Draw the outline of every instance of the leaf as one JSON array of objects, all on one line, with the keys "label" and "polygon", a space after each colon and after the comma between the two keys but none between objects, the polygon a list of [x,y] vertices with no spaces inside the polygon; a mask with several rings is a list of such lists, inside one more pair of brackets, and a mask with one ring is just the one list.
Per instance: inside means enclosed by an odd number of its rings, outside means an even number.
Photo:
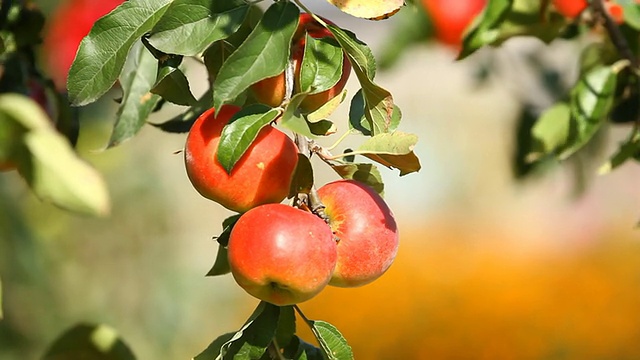
[{"label": "leaf", "polygon": [[307,93],[298,93],[293,96],[287,105],[282,116],[278,122],[280,126],[307,137],[310,138],[315,138],[315,135],[311,131],[307,122],[304,117],[300,112],[299,107],[300,103],[307,97]]},{"label": "leaf", "polygon": [[240,213],[229,217],[224,220],[222,224],[223,230],[221,234],[216,239],[219,245],[217,254],[216,259],[213,266],[210,270],[205,276],[214,276],[223,275],[229,273],[230,271],[227,254],[227,248],[229,237],[233,227],[240,217]]},{"label": "leaf", "polygon": [[395,131],[396,132],[376,135],[371,138],[361,145],[355,153],[361,154],[381,164],[390,168],[396,168],[400,170],[400,176],[419,171],[421,167],[418,159],[413,152],[414,147],[417,142],[417,136],[411,134]]},{"label": "leaf", "polygon": [[280,312],[278,320],[278,325],[275,334],[275,338],[280,348],[283,348],[289,345],[292,341],[295,335],[296,329],[296,323],[295,312],[293,306],[280,306]]},{"label": "leaf", "polygon": [[165,66],[160,69],[157,82],[150,91],[160,96],[167,101],[178,105],[187,106],[192,106],[198,102],[191,92],[188,80],[182,71],[178,68],[170,66]]},{"label": "leaf", "polygon": [[346,53],[360,83],[362,88],[364,103],[364,115],[369,123],[373,135],[388,132],[394,105],[391,93],[373,82],[375,75],[375,60],[368,46],[362,42],[351,32],[339,28],[333,25],[327,25],[327,26]]},{"label": "leaf", "polygon": [[346,13],[353,16],[373,20],[385,19],[397,13],[404,4],[404,0],[327,0],[327,1]]},{"label": "leaf", "polygon": [[292,2],[278,2],[271,5],[264,14],[259,24],[237,50],[232,54],[222,66],[214,83],[214,108],[219,109],[223,105],[231,102],[251,85],[265,78],[271,77],[283,72],[289,58],[291,40],[298,24],[299,10]]},{"label": "leaf", "polygon": [[276,119],[280,111],[261,104],[255,104],[241,110],[235,114],[227,125],[223,128],[217,151],[217,158],[222,167],[229,173],[230,173],[237,162],[251,145],[258,135],[261,129]]},{"label": "leaf", "polygon": [[[103,216],[109,213],[110,204],[106,185],[98,172],[77,156],[67,139],[54,129],[41,107],[31,99],[17,94],[2,94],[0,98],[0,139],[7,137],[12,141],[0,143],[0,158],[12,153],[11,160],[16,162],[20,174],[39,198],[62,208],[84,214]],[[15,157],[16,151],[19,156]]]},{"label": "leaf", "polygon": [[640,133],[637,129],[632,133],[631,137],[621,144],[616,152],[612,155],[610,159],[598,169],[598,174],[605,174],[609,173],[613,170],[621,165],[628,160],[633,158],[640,153]]},{"label": "leaf", "polygon": [[380,172],[374,164],[364,163],[348,163],[346,164],[332,164],[330,167],[344,179],[350,179],[358,181],[370,186],[379,194],[384,194],[384,184]]},{"label": "leaf", "polygon": [[559,155],[560,160],[566,159],[584,146],[606,122],[607,116],[613,105],[613,101],[615,93],[617,75],[614,64],[611,66],[600,66],[595,68],[587,73],[582,75],[578,82],[571,91],[570,100],[571,116],[570,131],[567,145]]},{"label": "leaf", "polygon": [[237,359],[259,359],[264,353],[270,343],[276,332],[280,311],[280,307],[262,301],[248,320],[238,332],[228,341],[223,345],[219,354],[216,360]]},{"label": "leaf", "polygon": [[209,89],[200,98],[196,104],[182,113],[165,122],[159,124],[153,123],[149,124],[169,133],[187,133],[197,118],[204,112],[212,107],[211,101],[212,91],[213,90]]},{"label": "leaf", "polygon": [[483,12],[477,18],[469,30],[464,34],[463,47],[457,59],[462,59],[470,55],[480,48],[487,45],[496,46],[500,45],[510,38],[518,36],[534,36],[546,43],[549,43],[559,36],[567,25],[567,20],[558,13],[549,11],[543,7],[544,2],[527,0],[489,0]]},{"label": "leaf", "polygon": [[225,39],[238,30],[244,20],[250,6],[245,4],[220,13],[213,13],[213,6],[214,0],[174,0],[164,15],[151,31],[149,39],[150,44],[163,52],[188,56],[194,56],[199,54],[215,41]]},{"label": "leaf", "polygon": [[304,341],[297,336],[294,336],[291,342],[284,348],[283,355],[286,359],[303,360],[325,360],[321,349],[316,347],[315,346]]},{"label": "leaf", "polygon": [[640,30],[640,8],[637,1],[633,0],[618,0],[617,3],[623,6],[623,10],[624,22],[631,27],[636,30]]},{"label": "leaf", "polygon": [[338,107],[344,100],[346,97],[347,91],[345,88],[341,93],[330,100],[324,104],[318,109],[311,113],[307,114],[306,118],[308,122],[313,123],[318,122],[329,117]]},{"label": "leaf", "polygon": [[326,136],[331,135],[337,132],[337,130],[333,122],[328,120],[321,120],[316,122],[307,122],[308,127],[312,134],[319,136]]},{"label": "leaf", "polygon": [[191,360],[213,360],[218,358],[220,354],[221,347],[231,339],[236,333],[232,331],[231,333],[227,333],[220,336],[213,341],[205,350]]},{"label": "leaf", "polygon": [[130,49],[141,36],[150,31],[159,20],[172,2],[171,0],[131,0],[125,2],[110,13],[97,21],[88,36],[83,39],[80,45],[75,59],[70,69],[67,85],[70,100],[73,105],[80,106],[92,103],[107,92],[118,78]]},{"label": "leaf", "polygon": [[70,329],[60,336],[49,348],[43,358],[43,360],[76,360],[80,359],[103,360],[134,360],[135,356],[129,348],[120,338],[116,331],[112,328],[105,325],[79,324]]},{"label": "leaf", "polygon": [[0,320],[2,320],[4,315],[3,314],[3,303],[2,298],[3,300],[2,289],[2,282],[0,277]]},{"label": "leaf", "polygon": [[[363,93],[361,88],[353,97],[350,105],[349,118],[349,128],[356,130],[366,136],[372,136],[371,128],[364,114],[365,108],[365,101],[363,97]],[[392,116],[390,120],[389,127],[389,132],[395,131],[399,124],[401,119],[401,109],[396,105],[394,105]]]},{"label": "leaf", "polygon": [[288,198],[294,197],[296,194],[303,193],[308,194],[311,190],[314,184],[313,169],[309,159],[306,155],[299,153],[298,156],[298,161],[293,175],[290,189]]},{"label": "leaf", "polygon": [[117,113],[117,117],[111,137],[108,144],[108,148],[116,146],[136,135],[144,125],[148,117],[160,100],[160,96],[153,94],[150,92],[156,80],[157,72],[157,61],[144,46],[140,40],[132,47],[130,55],[127,59],[120,77],[120,81],[123,91],[123,97]]},{"label": "leaf", "polygon": [[309,321],[313,333],[320,345],[322,351],[328,360],[350,360],[354,359],[351,347],[349,345],[337,328],[327,322],[321,321]]},{"label": "leaf", "polygon": [[552,154],[559,150],[566,145],[569,135],[570,119],[571,117],[569,104],[560,101],[548,109],[540,116],[531,130],[531,134],[534,140],[532,147],[532,152],[527,155],[528,161],[536,160],[544,156]]},{"label": "leaf", "polygon": [[316,39],[307,34],[304,49],[304,54],[300,70],[300,91],[310,94],[316,94],[327,90],[335,86],[342,76],[344,55],[341,47],[336,43],[334,39],[327,37]]}]

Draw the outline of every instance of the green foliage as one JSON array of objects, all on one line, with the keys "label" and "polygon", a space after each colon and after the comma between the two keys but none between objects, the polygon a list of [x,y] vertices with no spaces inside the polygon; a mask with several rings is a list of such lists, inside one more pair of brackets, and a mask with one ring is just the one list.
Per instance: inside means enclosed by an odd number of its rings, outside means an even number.
[{"label": "green foliage", "polygon": [[71,360],[82,359],[105,360],[134,360],[135,356],[129,348],[119,337],[118,333],[113,329],[105,325],[80,324],[73,327],[60,336],[49,348],[43,358],[43,360]]},{"label": "green foliage", "polygon": [[219,245],[218,250],[215,261],[213,266],[205,276],[215,276],[228,274],[230,271],[227,254],[227,247],[229,239],[230,234],[233,227],[240,217],[240,214],[228,217],[224,220],[222,224],[223,231],[216,239]]},{"label": "green foliage", "polygon": [[342,75],[343,67],[343,50],[336,44],[334,40],[328,37],[317,39],[307,35],[304,51],[300,74],[300,91],[312,94],[323,92],[331,88],[338,82]]},{"label": "green foliage", "polygon": [[351,347],[348,344],[342,335],[335,326],[323,321],[309,321],[310,326],[313,333],[321,346],[322,351],[326,359],[333,360],[350,360],[354,359]]}]

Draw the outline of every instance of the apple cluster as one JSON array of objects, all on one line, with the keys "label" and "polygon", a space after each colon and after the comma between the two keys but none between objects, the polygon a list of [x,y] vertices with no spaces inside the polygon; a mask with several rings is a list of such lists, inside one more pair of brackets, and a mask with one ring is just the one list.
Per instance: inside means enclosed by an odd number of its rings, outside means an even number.
[{"label": "apple cluster", "polygon": [[391,211],[380,195],[370,187],[354,180],[338,180],[324,185],[317,190],[318,197],[325,207],[326,218],[322,218],[309,210],[307,206],[296,207],[281,203],[288,196],[298,157],[298,148],[287,135],[270,125],[263,127],[255,140],[229,174],[217,160],[218,146],[223,128],[241,108],[226,104],[217,114],[211,109],[202,114],[193,125],[187,137],[184,155],[187,174],[194,187],[201,195],[241,214],[230,233],[227,249],[229,267],[236,282],[246,291],[257,298],[279,306],[299,303],[314,297],[326,286],[354,287],[370,283],[382,275],[390,266],[396,256],[398,245],[398,229]]}]

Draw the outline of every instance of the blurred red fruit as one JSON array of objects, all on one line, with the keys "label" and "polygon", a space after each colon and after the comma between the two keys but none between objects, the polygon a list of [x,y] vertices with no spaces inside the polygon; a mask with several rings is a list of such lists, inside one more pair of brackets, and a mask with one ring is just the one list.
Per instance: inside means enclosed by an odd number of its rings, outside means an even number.
[{"label": "blurred red fruit", "polygon": [[483,9],[486,4],[486,0],[460,0],[456,1],[438,0],[422,0],[422,4],[432,21],[436,34],[436,38],[442,43],[456,47],[461,45],[464,32],[474,19]]}]

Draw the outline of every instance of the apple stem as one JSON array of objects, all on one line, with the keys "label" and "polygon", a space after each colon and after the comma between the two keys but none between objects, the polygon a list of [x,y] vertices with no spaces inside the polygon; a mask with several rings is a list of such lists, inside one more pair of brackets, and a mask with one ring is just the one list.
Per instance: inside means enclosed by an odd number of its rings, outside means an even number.
[{"label": "apple stem", "polygon": [[637,70],[639,64],[626,39],[622,33],[618,25],[609,14],[604,4],[604,0],[592,0],[590,3],[594,13],[602,19],[605,28],[612,42],[622,57],[630,61],[631,65],[634,70]]},{"label": "apple stem", "polygon": [[[314,184],[311,188],[308,194],[304,193],[297,196],[302,202],[306,202],[308,206],[312,213],[319,217],[329,225],[329,218],[325,211],[325,206],[320,199],[317,193],[317,190]],[[295,143],[299,149],[299,153],[309,158],[311,157],[312,153],[310,146],[311,140],[300,134],[296,132],[295,137]]]},{"label": "apple stem", "polygon": [[281,360],[286,360],[282,353],[281,354],[280,348],[275,337],[273,337],[273,338],[269,345],[267,350],[268,350],[270,358],[272,359]]}]

